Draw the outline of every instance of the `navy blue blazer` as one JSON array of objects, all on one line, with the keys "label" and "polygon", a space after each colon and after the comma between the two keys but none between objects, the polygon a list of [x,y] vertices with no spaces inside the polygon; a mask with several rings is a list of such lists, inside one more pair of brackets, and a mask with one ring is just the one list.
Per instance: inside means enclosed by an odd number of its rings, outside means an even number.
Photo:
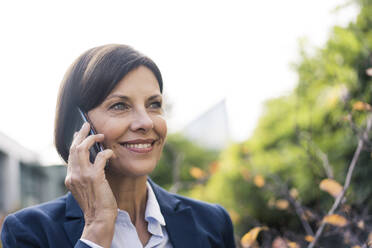
[{"label": "navy blue blazer", "polygon": [[[13,214],[8,215],[4,222],[1,237],[3,248],[30,247],[37,247],[44,248],[48,247],[57,248],[66,248],[70,247],[81,248],[90,247],[79,240],[84,226],[84,220],[82,210],[70,192],[69,193],[64,196],[53,201],[24,209]],[[226,211],[220,206],[199,201],[169,193],[156,184],[149,180],[158,201],[166,223],[166,229],[173,247],[178,248],[196,248],[221,247],[231,248],[235,247],[232,223]]]}]

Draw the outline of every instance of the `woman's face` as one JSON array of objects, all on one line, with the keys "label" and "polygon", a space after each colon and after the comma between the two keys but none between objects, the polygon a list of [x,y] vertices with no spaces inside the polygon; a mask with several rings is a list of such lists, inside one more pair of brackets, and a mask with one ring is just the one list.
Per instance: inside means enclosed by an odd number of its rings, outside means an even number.
[{"label": "woman's face", "polygon": [[104,134],[104,147],[114,150],[115,158],[110,159],[109,170],[128,176],[139,176],[146,175],[153,171],[160,157],[165,142],[167,130],[166,122],[163,116],[162,101],[162,97],[158,82],[151,70],[144,66],[140,66],[127,74],[117,85],[101,104],[97,107],[88,112],[89,117],[97,132]]}]

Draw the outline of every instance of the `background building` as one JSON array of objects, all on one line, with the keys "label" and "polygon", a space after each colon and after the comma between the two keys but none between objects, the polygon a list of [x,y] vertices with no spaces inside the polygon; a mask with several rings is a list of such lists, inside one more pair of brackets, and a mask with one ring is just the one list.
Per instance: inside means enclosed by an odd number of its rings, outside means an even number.
[{"label": "background building", "polygon": [[227,111],[226,104],[225,100],[222,100],[197,118],[186,126],[182,132],[185,137],[195,142],[204,147],[212,149],[219,150],[225,147],[228,143],[230,139],[229,132]]},{"label": "background building", "polygon": [[41,165],[37,154],[28,150],[2,133],[0,133],[0,212],[8,213],[21,208],[49,200],[61,195],[65,192],[64,182],[65,172],[65,167],[61,165],[57,166],[51,166],[45,167]]}]

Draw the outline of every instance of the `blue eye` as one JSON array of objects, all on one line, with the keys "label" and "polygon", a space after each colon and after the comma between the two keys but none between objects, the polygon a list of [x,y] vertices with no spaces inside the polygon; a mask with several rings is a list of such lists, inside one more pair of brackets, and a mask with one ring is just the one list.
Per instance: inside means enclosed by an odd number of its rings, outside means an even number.
[{"label": "blue eye", "polygon": [[162,103],[158,101],[156,102],[154,102],[150,104],[150,107],[153,108],[161,108],[162,107]]},{"label": "blue eye", "polygon": [[121,102],[117,103],[116,103],[111,106],[110,109],[117,110],[125,110],[129,108],[130,107],[126,104]]}]

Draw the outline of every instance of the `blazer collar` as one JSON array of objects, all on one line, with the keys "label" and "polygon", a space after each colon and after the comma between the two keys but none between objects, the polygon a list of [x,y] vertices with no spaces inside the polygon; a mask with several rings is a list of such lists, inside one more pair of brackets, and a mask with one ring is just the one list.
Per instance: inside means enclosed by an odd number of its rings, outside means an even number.
[{"label": "blazer collar", "polygon": [[[169,193],[156,184],[150,179],[148,180],[154,192],[166,223],[166,229],[174,248],[190,248],[188,247],[200,248],[205,247],[205,243],[207,242],[198,229],[192,211],[191,207],[185,205],[177,198],[173,194]],[[84,228],[84,223],[83,212],[70,192],[67,195],[64,228],[67,235],[72,245],[74,246],[81,236]]]},{"label": "blazer collar", "polygon": [[150,179],[148,180],[157,198],[160,208],[165,220],[166,224],[166,228],[169,236],[174,248],[186,248],[193,247],[197,248],[208,247],[202,244],[208,243],[204,236],[201,235],[202,231],[198,230],[192,211],[191,207],[185,205],[177,198],[173,194],[169,193],[157,185]]}]

